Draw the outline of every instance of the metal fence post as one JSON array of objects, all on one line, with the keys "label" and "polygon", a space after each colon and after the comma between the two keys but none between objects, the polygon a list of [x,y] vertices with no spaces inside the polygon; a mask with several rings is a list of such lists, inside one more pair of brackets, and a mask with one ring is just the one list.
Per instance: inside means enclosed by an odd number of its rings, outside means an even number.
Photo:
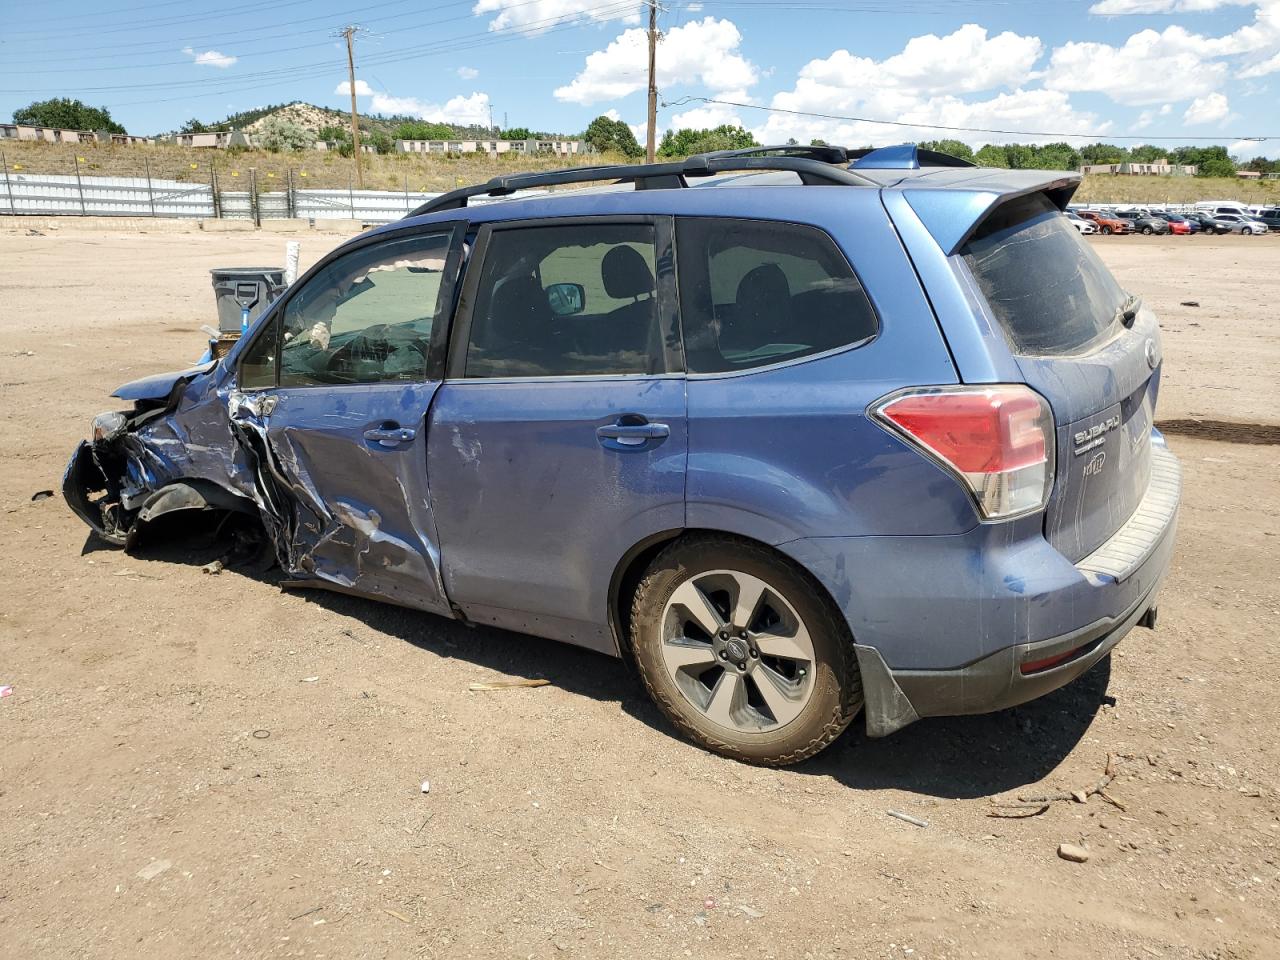
[{"label": "metal fence post", "polygon": [[2,152],[0,152],[0,164],[3,168],[3,172],[10,209],[10,214],[16,214],[16,207],[14,202],[11,183],[7,166],[7,160]]},{"label": "metal fence post", "polygon": [[214,219],[222,219],[222,208],[220,198],[220,194],[216,171],[216,163],[211,160],[210,167],[210,177],[211,197],[214,213]]},{"label": "metal fence post", "polygon": [[250,169],[250,205],[252,217],[255,227],[261,227],[261,222],[258,195],[256,172],[256,166]]},{"label": "metal fence post", "polygon": [[407,173],[404,176],[404,189],[406,208],[406,215],[411,211],[409,196]]},{"label": "metal fence post", "polygon": [[156,217],[156,213],[152,180],[149,161],[149,157],[144,157],[150,211],[152,218]]},{"label": "metal fence post", "polygon": [[350,179],[349,181],[349,194],[350,216],[351,219],[355,219],[355,211],[353,187]]},{"label": "metal fence post", "polygon": [[82,216],[87,215],[82,182],[79,170],[79,160],[73,150],[72,157],[73,167],[76,178]]},{"label": "metal fence post", "polygon": [[286,196],[287,216],[291,219],[296,218],[296,201],[294,193],[294,183],[291,167],[286,167],[286,173],[287,179]]}]

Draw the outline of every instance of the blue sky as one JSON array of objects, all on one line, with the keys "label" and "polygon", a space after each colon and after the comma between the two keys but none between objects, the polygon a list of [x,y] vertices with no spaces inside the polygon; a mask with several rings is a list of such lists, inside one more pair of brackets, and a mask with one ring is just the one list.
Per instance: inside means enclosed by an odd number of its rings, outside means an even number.
[{"label": "blue sky", "polygon": [[[659,60],[660,127],[740,123],[768,143],[816,138],[854,145],[953,135],[972,143],[1049,140],[1044,134],[1203,138],[1234,144],[1237,137],[1280,135],[1280,0],[669,0],[661,6]],[[263,104],[300,100],[338,108],[347,107],[345,51],[334,32],[351,19],[365,29],[357,40],[357,91],[362,109],[456,122],[499,122],[565,132],[579,131],[604,112],[640,128],[645,106],[645,54],[640,3],[600,0],[375,0],[355,10],[329,0],[212,3],[205,0],[120,0],[105,7],[87,0],[49,0],[18,19],[14,0],[6,0],[8,29],[0,38],[0,117],[37,98],[72,95],[105,107],[133,133],[173,130],[191,116],[209,120]],[[1235,146],[1239,154],[1280,156],[1280,140]],[[813,113],[922,124],[908,129],[805,115]],[[998,129],[1009,133],[935,131],[923,124]],[[690,100],[691,96],[733,102],[737,107]]]}]

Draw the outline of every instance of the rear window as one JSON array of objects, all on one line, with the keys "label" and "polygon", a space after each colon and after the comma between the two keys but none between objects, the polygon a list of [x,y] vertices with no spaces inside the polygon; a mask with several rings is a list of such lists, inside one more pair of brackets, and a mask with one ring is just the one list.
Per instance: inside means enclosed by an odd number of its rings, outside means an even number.
[{"label": "rear window", "polygon": [[961,252],[998,322],[1004,330],[1014,351],[1026,355],[1060,355],[1080,352],[1111,334],[1119,311],[1127,296],[1088,244],[1045,197],[1039,194],[1010,202],[993,213]]}]

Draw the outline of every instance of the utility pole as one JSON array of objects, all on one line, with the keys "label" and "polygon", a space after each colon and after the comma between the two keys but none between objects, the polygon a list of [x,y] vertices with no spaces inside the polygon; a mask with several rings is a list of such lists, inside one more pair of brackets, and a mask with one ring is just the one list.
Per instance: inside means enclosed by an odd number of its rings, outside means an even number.
[{"label": "utility pole", "polygon": [[353,39],[358,27],[350,24],[342,29],[341,34],[345,37],[349,72],[349,84],[351,100],[351,121],[353,153],[358,188],[363,189],[362,168],[361,162],[362,155],[358,122],[353,50]]},{"label": "utility pole", "polygon": [[648,35],[648,93],[646,147],[646,162],[651,164],[655,162],[657,89],[656,84],[657,7],[657,0],[648,0],[649,12]]}]

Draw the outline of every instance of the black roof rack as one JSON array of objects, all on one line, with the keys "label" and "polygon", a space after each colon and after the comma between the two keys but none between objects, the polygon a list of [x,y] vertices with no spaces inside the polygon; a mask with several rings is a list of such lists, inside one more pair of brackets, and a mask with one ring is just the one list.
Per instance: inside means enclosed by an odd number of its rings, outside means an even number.
[{"label": "black roof rack", "polygon": [[[522,190],[570,184],[606,181],[634,182],[636,190],[688,187],[688,179],[725,173],[757,171],[793,171],[805,185],[845,185],[878,186],[871,179],[836,165],[842,161],[826,158],[844,152],[839,148],[801,147],[775,147],[696,155],[681,161],[656,164],[606,165],[527,173],[496,177],[485,183],[451,191],[423,204],[406,216],[412,217],[440,211],[465,208],[469,199],[477,196],[500,197]],[[798,151],[801,155],[757,155],[762,151]]]}]

